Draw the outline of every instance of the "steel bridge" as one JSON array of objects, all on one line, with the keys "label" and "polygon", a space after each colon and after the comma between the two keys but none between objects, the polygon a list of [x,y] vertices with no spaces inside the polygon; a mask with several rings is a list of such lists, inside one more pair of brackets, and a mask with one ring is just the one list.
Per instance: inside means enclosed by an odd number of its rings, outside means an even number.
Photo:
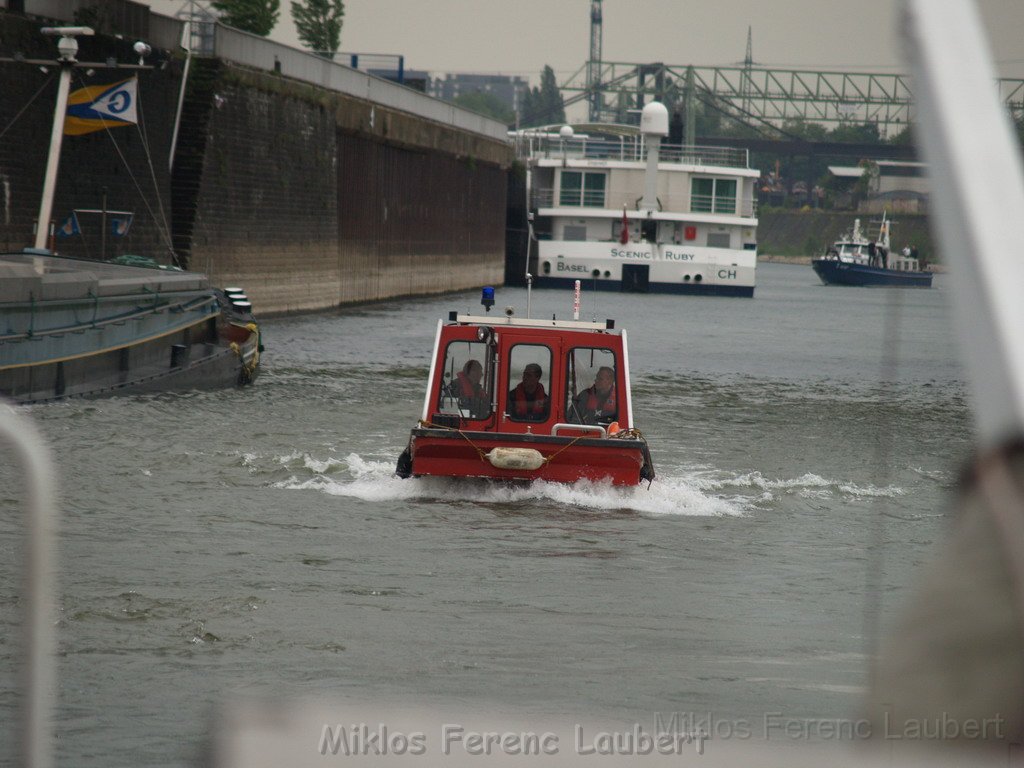
[{"label": "steel bridge", "polygon": [[[781,127],[786,121],[806,121],[829,125],[874,123],[883,137],[897,133],[914,121],[914,106],[910,81],[905,74],[864,73],[766,68],[748,65],[733,67],[708,67],[667,65],[662,63],[587,62],[562,85],[566,106],[582,101],[590,104],[590,122],[613,121],[622,102],[638,108],[648,99],[657,99],[671,107],[684,102],[689,94],[748,124]],[[997,85],[1000,98],[1016,119],[1024,115],[1024,79],[998,79]]]}]

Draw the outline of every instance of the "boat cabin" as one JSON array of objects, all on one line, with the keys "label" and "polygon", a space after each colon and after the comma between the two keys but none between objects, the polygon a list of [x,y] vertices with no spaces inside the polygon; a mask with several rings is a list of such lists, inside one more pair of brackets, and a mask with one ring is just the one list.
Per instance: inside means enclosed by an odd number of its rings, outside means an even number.
[{"label": "boat cabin", "polygon": [[[396,472],[400,477],[434,476],[573,483],[581,479],[630,486],[655,479],[654,465],[645,439],[633,424],[626,333],[614,329],[614,322],[563,321],[494,316],[474,316],[452,313],[447,324],[439,320],[425,399],[419,424],[411,430],[409,442],[397,461]],[[485,288],[484,306],[493,305],[493,289]]]},{"label": "boat cabin", "polygon": [[610,429],[630,430],[632,421],[625,332],[615,332],[612,319],[602,323],[457,315],[453,312],[447,324],[439,323],[428,390],[421,420],[436,426],[478,431],[545,435],[588,432],[604,435]]}]

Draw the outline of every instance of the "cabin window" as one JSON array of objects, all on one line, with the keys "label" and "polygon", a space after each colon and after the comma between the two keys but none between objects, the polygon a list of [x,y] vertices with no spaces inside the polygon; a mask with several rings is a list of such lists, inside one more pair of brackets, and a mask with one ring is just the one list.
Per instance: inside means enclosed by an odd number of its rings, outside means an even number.
[{"label": "cabin window", "polygon": [[482,342],[461,340],[448,343],[446,350],[438,407],[439,413],[457,415],[463,418],[476,419],[488,418],[491,414],[493,397],[493,366],[488,344]]},{"label": "cabin window", "polygon": [[568,241],[586,241],[587,237],[587,227],[584,225],[570,225],[566,224],[564,228],[564,233],[563,240]]},{"label": "cabin window", "polygon": [[570,423],[591,424],[608,424],[618,418],[618,402],[621,394],[616,391],[616,361],[614,351],[604,348],[578,347],[570,350],[567,357],[565,407],[566,421]]},{"label": "cabin window", "polygon": [[691,182],[691,212],[709,212],[734,214],[736,210],[737,184],[736,179],[697,178],[693,178]]},{"label": "cabin window", "polygon": [[551,352],[547,346],[531,344],[517,344],[512,347],[509,355],[508,372],[509,391],[506,406],[506,412],[512,421],[546,421],[550,413]]},{"label": "cabin window", "polygon": [[564,206],[605,207],[606,174],[600,172],[566,171],[560,172],[560,189],[559,204]]}]

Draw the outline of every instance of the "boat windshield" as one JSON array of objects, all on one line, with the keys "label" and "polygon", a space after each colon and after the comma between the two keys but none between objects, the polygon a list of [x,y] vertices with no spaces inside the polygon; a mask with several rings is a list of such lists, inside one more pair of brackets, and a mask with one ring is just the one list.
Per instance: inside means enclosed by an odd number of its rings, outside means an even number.
[{"label": "boat windshield", "polygon": [[463,418],[478,419],[488,418],[492,413],[493,375],[492,357],[487,343],[461,340],[449,343],[446,350],[438,407],[439,413],[457,415]]},{"label": "boat windshield", "polygon": [[510,389],[506,404],[506,412],[512,421],[546,421],[550,413],[551,350],[546,346],[535,344],[516,344],[511,348],[508,366],[508,380]]},{"label": "boat windshield", "polygon": [[569,423],[593,424],[608,423],[617,419],[618,413],[615,382],[617,369],[615,354],[611,349],[591,347],[578,347],[570,350],[567,356],[565,412]]}]

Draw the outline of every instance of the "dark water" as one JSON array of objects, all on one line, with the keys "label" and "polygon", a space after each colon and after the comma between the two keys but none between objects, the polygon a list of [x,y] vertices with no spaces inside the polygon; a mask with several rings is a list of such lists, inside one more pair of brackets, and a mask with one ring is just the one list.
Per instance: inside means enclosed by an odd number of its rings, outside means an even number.
[{"label": "dark water", "polygon": [[[634,405],[660,474],[651,488],[622,490],[590,485],[524,487],[392,478],[393,463],[419,413],[436,321],[451,309],[479,311],[475,294],[396,302],[331,314],[266,321],[265,372],[253,389],[37,406],[29,410],[53,445],[62,478],[59,763],[66,766],[185,765],[196,759],[216,703],[242,696],[323,696],[354,703],[379,700],[647,723],[658,712],[711,712],[718,717],[848,718],[858,716],[876,620],[890,621],[906,593],[905,585],[945,526],[949,493],[970,446],[970,410],[946,311],[947,284],[941,275],[932,291],[821,287],[809,267],[766,264],[754,300],[605,295],[584,295],[584,314],[612,318],[629,330]],[[11,754],[20,546],[17,479],[7,461],[0,473],[1,754]],[[571,295],[535,291],[533,314],[570,316]],[[498,305],[525,307],[525,290],[499,290]]]}]

